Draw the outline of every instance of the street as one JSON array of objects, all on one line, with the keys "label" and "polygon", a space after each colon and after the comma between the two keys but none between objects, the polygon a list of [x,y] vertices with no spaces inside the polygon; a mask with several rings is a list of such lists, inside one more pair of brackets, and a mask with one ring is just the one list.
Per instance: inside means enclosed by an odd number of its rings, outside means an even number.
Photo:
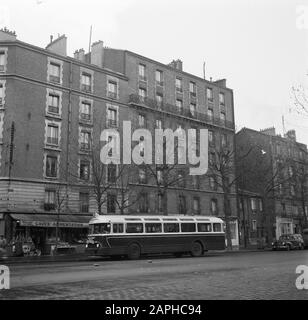
[{"label": "street", "polygon": [[308,251],[274,252],[268,252],[212,253],[200,258],[185,257],[181,258],[163,257],[144,259],[137,261],[119,260],[115,261],[107,260],[76,262],[51,263],[41,264],[18,264],[9,266],[11,275],[11,290],[0,290],[0,299],[76,299],[133,300],[154,299],[171,300],[189,300],[198,299],[202,300],[241,299],[290,299],[295,300],[308,299],[308,290],[298,290],[295,285],[296,277],[295,270],[298,265],[308,265]]}]

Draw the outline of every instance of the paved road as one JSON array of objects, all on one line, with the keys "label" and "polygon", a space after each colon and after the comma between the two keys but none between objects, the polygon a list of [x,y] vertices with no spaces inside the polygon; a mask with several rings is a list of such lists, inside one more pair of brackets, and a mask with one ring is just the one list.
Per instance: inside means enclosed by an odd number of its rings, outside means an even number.
[{"label": "paved road", "polygon": [[199,258],[184,257],[179,259],[173,258],[157,258],[152,260],[126,261],[114,261],[84,262],[23,265],[14,265],[10,266],[11,276],[11,290],[0,291],[0,299],[94,299],[115,300],[142,299],[185,300],[199,299],[203,300],[232,299],[308,299],[308,290],[297,290],[295,286],[296,275],[295,270],[298,265],[308,265],[308,251],[292,251],[290,252],[258,252],[214,254]]}]

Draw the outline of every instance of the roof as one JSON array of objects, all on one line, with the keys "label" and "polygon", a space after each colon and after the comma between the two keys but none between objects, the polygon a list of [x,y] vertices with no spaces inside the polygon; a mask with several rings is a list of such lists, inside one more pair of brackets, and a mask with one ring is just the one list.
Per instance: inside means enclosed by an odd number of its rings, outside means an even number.
[{"label": "roof", "polygon": [[176,222],[201,222],[220,223],[224,222],[220,218],[208,216],[125,216],[115,215],[111,216],[105,215],[100,215],[102,216],[97,216],[90,221],[90,224],[107,223],[129,223],[127,222],[136,223],[143,223],[147,222],[152,223],[171,222],[169,223]]}]

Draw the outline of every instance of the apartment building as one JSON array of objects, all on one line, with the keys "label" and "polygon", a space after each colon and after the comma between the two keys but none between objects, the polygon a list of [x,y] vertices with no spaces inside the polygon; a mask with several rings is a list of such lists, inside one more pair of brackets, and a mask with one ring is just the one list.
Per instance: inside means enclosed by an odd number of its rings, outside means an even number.
[{"label": "apartment building", "polygon": [[[122,131],[123,121],[131,121],[134,129],[145,127],[151,131],[157,128],[183,129],[196,128],[205,128],[209,130],[209,156],[215,159],[215,150],[225,146],[234,147],[234,111],[232,90],[226,87],[226,80],[208,81],[184,72],[182,62],[178,60],[166,65],[128,51],[105,48],[102,41],[95,42],[87,53],[82,49],[76,51],[73,58],[67,55],[67,39],[65,35],[52,39],[45,49],[17,40],[15,33],[3,29],[0,34],[0,232],[10,239],[19,234],[27,237],[33,234],[42,242],[54,236],[56,216],[64,240],[70,241],[86,235],[89,218],[99,209],[93,190],[93,149],[99,149],[101,132],[106,129]],[[120,214],[124,212],[132,214],[154,214],[163,213],[163,202],[158,181],[149,174],[149,168],[132,166],[129,171],[132,178],[129,182],[128,205],[120,208],[118,186],[115,178],[119,171],[118,166],[109,165],[103,173],[105,182],[110,182],[100,208],[102,214]],[[212,176],[188,176],[188,166],[174,169],[173,176],[177,176],[176,183],[169,186],[166,213],[171,214],[195,214],[224,216],[223,193]],[[230,208],[234,222],[232,228],[235,242],[237,238],[236,209],[236,193],[234,187],[230,192]]]},{"label": "apartment building", "polygon": [[259,217],[255,216],[255,227],[258,231],[258,237],[265,237],[269,243],[283,234],[300,233],[307,223],[307,174],[308,170],[307,161],[307,146],[296,141],[296,134],[294,130],[290,130],[283,136],[276,134],[275,128],[268,128],[259,132],[248,128],[245,128],[236,134],[238,174],[242,177],[239,181],[239,187],[244,190],[256,193],[263,199],[262,210]]}]

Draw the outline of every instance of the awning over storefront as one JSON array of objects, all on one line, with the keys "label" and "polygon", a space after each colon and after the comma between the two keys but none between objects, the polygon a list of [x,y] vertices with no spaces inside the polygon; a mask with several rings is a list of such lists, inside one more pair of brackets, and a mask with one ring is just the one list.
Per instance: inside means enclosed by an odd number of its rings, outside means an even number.
[{"label": "awning over storefront", "polygon": [[[25,227],[31,227],[52,228],[56,228],[57,224],[57,215],[52,215],[30,214],[10,214],[11,218],[19,222],[19,225]],[[59,215],[59,228],[88,228],[90,219],[91,221],[91,216],[67,215]]]}]

